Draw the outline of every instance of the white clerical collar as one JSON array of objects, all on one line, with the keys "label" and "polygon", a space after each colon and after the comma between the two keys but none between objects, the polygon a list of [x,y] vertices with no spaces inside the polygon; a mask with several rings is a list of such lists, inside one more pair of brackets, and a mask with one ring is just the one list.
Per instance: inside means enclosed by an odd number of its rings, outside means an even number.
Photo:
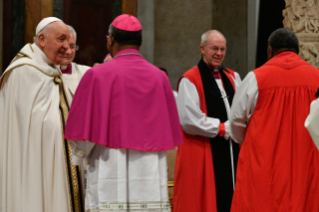
[{"label": "white clerical collar", "polygon": [[60,65],[60,69],[62,70],[66,70],[68,66],[69,65]]},{"label": "white clerical collar", "polygon": [[220,70],[218,69],[214,69],[214,72],[218,72]]},{"label": "white clerical collar", "polygon": [[34,42],[32,45],[31,45],[34,52],[36,56],[37,56],[42,60],[38,62],[44,62],[51,66],[52,67],[56,68],[56,67],[53,63],[45,54]]}]

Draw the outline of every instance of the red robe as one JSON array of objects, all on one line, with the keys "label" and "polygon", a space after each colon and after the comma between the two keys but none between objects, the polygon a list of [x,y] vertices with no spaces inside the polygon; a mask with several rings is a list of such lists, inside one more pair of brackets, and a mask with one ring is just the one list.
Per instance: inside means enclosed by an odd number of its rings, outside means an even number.
[{"label": "red robe", "polygon": [[311,66],[294,53],[290,52],[284,52],[274,57],[261,67],[254,71],[257,81],[259,92],[255,110],[250,120],[239,156],[237,168],[236,185],[232,205],[232,212],[256,211],[261,212],[279,212],[283,211],[296,212],[306,212],[319,211],[319,153],[304,125],[305,120],[308,114],[311,101],[315,99],[316,90],[319,84],[319,70]]},{"label": "red robe", "polygon": [[[173,204],[174,212],[217,212],[215,182],[214,170],[212,156],[210,141],[209,137],[198,136],[187,134],[183,129],[183,137],[184,143],[178,146],[175,168],[174,189],[174,195]],[[189,79],[195,86],[199,95],[200,105],[200,109],[207,115],[207,110],[202,80],[197,66],[196,66],[186,72],[183,76]],[[224,72],[232,84],[234,89],[235,89],[233,78],[228,73]],[[234,77],[234,72],[228,69],[229,73]]]}]

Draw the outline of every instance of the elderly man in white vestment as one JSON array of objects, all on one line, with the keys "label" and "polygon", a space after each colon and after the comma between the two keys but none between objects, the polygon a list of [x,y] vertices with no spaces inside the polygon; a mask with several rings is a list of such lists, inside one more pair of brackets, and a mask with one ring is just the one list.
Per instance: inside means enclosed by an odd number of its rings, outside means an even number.
[{"label": "elderly man in white vestment", "polygon": [[35,43],[25,45],[13,60],[0,79],[0,208],[0,212],[78,212],[83,211],[82,192],[80,181],[79,169],[71,163],[72,151],[67,140],[63,139],[65,122],[68,116],[69,104],[67,95],[62,79],[62,74],[58,66],[69,49],[70,30],[62,21],[53,17],[44,19],[37,25]]},{"label": "elderly man in white vestment", "polygon": [[74,95],[77,87],[82,77],[85,73],[90,67],[88,66],[80,65],[76,63],[73,62],[76,52],[79,48],[76,44],[77,38],[77,34],[73,27],[68,25],[67,25],[70,31],[69,45],[70,47],[66,52],[62,61],[60,65],[60,67],[62,74],[62,78],[67,91],[70,103],[71,104]]},{"label": "elderly man in white vestment", "polygon": [[[60,65],[60,68],[62,72],[62,77],[66,90],[68,94],[70,105],[72,102],[72,100],[75,93],[77,87],[82,77],[85,73],[90,67],[88,66],[80,65],[76,63],[72,62],[74,60],[76,52],[79,48],[76,44],[77,38],[77,34],[75,30],[72,26],[67,25],[70,31],[69,45],[70,47],[66,52],[62,61]],[[83,160],[83,163],[81,167],[81,178],[83,187],[85,187],[85,181],[84,183],[85,178],[86,160]],[[84,192],[82,193],[85,193],[85,189]]]}]

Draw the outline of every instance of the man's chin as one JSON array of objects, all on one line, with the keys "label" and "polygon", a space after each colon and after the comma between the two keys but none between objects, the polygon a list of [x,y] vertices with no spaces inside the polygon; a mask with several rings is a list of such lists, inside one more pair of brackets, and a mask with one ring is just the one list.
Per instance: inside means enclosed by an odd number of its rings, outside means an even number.
[{"label": "man's chin", "polygon": [[221,63],[213,63],[213,67],[216,69],[221,66]]},{"label": "man's chin", "polygon": [[63,54],[59,54],[57,58],[56,56],[56,59],[53,63],[56,65],[61,65],[62,62],[64,58],[64,55]]},{"label": "man's chin", "polygon": [[62,59],[58,59],[52,62],[54,63],[52,64],[57,65],[61,65],[62,61]]},{"label": "man's chin", "polygon": [[68,65],[73,61],[69,60],[63,59],[65,60],[61,60],[63,61],[59,64],[62,65]]}]

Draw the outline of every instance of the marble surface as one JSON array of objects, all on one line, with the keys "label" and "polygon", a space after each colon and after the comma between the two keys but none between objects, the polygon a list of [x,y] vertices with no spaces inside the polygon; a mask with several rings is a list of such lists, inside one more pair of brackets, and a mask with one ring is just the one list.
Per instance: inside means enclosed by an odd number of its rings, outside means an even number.
[{"label": "marble surface", "polygon": [[25,39],[24,41],[25,33],[25,1],[23,0],[12,0],[12,8],[14,8],[12,11],[12,34],[11,53],[11,59],[13,59],[20,50],[25,44]]},{"label": "marble surface", "polygon": [[255,58],[248,58],[248,48],[249,46],[247,33],[248,29],[247,25],[248,5],[247,1],[235,0],[227,0],[227,7],[224,1],[212,0],[203,0],[199,3],[191,0],[186,0],[181,2],[176,0],[138,0],[138,15],[144,27],[143,32],[145,42],[141,49],[145,58],[159,67],[167,68],[171,84],[173,89],[176,89],[176,85],[179,78],[184,72],[197,64],[201,56],[199,48],[201,35],[208,30],[213,29],[218,29],[224,34],[227,40],[227,51],[225,60],[223,65],[232,69],[240,73],[243,78],[248,71],[248,60],[254,60]]},{"label": "marble surface", "polygon": [[112,21],[118,16],[122,14],[122,0],[112,0],[112,6],[111,4],[112,10],[112,19],[111,19]]},{"label": "marble surface", "polygon": [[141,53],[146,60],[151,63],[154,63],[154,39],[155,35],[154,24],[154,0],[138,0],[137,17],[141,23],[143,28],[142,33],[143,40],[142,43],[140,50]]},{"label": "marble surface", "polygon": [[247,67],[248,60],[247,25],[247,18],[248,8],[247,1],[237,0],[226,0],[227,4],[226,6],[225,1],[213,0],[213,28],[218,30],[222,32],[226,38],[227,42],[227,49],[225,58],[223,64],[223,66],[227,67],[239,73],[242,79],[244,78],[248,71],[248,65]]},{"label": "marble surface", "polygon": [[155,34],[154,57],[154,64],[157,66],[162,67],[167,69],[171,84],[173,89],[176,90],[176,85],[179,78],[183,73],[192,67],[197,65],[201,57],[200,44],[201,35],[208,30],[212,29],[213,17],[213,5],[211,0],[201,0],[199,4],[198,1],[190,0],[179,1],[177,0],[155,0],[155,8],[154,13],[155,19],[154,26]]},{"label": "marble surface", "polygon": [[63,14],[64,10],[63,0],[54,0],[53,5],[53,16],[58,18],[62,20],[63,20],[64,16]]}]

